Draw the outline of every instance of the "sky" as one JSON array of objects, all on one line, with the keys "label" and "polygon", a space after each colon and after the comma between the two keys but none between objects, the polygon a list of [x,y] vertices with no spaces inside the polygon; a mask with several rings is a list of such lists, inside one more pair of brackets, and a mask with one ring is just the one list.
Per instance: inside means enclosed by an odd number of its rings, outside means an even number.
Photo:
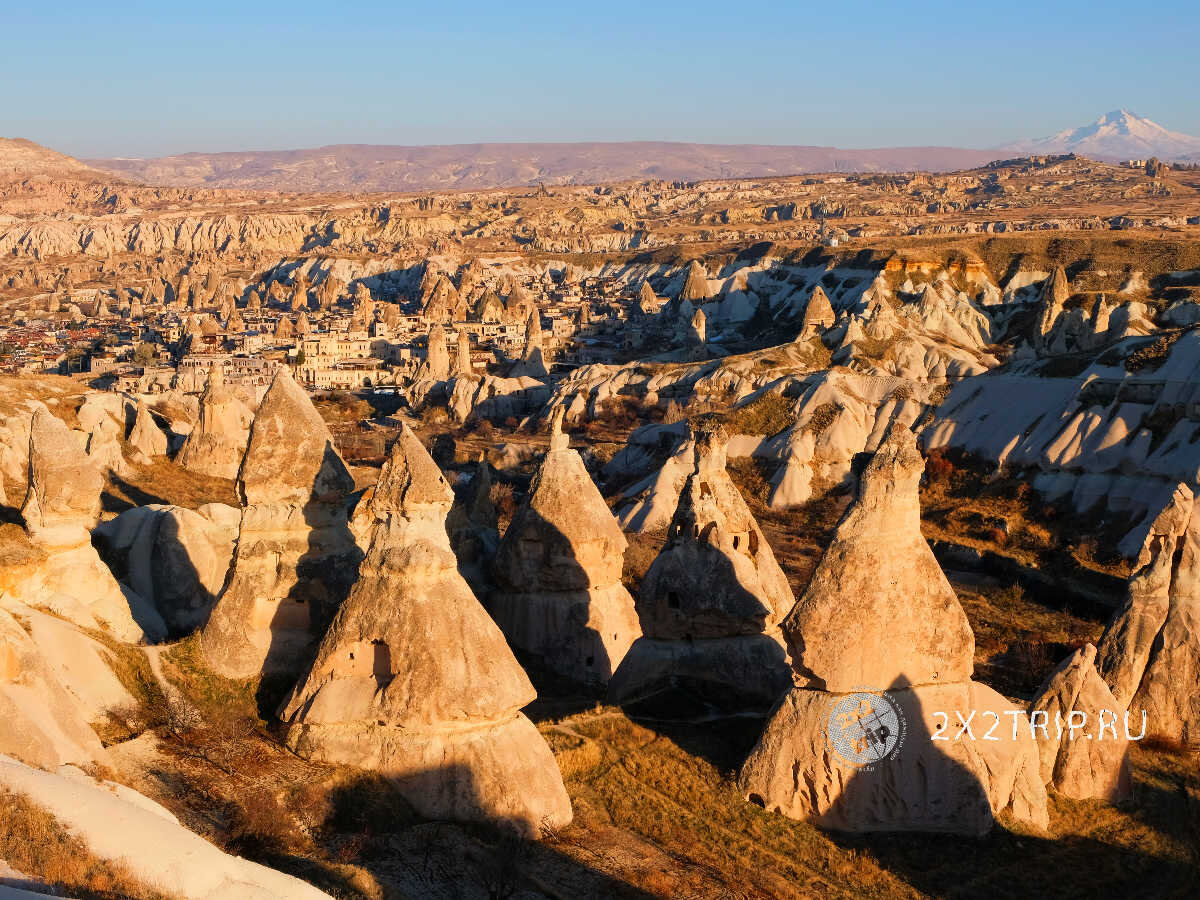
[{"label": "sky", "polygon": [[1164,0],[1151,6],[1108,0],[1041,2],[754,2],[476,2],[454,3],[313,2],[97,3],[1,3],[0,136],[27,138],[78,157],[155,156],[191,151],[307,148],[338,143],[427,144],[514,141],[672,140],[701,142],[825,145],[847,148],[928,145],[988,148],[1085,124],[1106,111],[1126,107],[1172,130],[1200,135],[1199,3]]}]

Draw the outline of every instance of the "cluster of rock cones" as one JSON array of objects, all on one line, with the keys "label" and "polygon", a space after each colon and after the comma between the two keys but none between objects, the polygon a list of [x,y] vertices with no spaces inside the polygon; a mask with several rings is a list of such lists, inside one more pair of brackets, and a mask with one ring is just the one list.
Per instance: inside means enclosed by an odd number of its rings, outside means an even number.
[{"label": "cluster of rock cones", "polygon": [[[373,489],[348,513],[353,478],[307,395],[284,368],[276,375],[253,419],[236,476],[242,506],[231,570],[199,638],[210,668],[230,678],[285,676],[295,685],[279,710],[289,747],[307,758],[377,770],[395,780],[418,811],[433,818],[507,822],[530,836],[571,821],[571,806],[552,753],[522,709],[537,696],[513,649],[566,678],[607,687],[610,699],[635,711],[697,718],[746,713],[769,716],[767,726],[738,781],[749,801],[839,831],[920,830],[983,834],[1001,813],[1042,828],[1048,824],[1046,785],[1067,796],[1117,798],[1128,790],[1127,739],[1077,740],[1032,724],[1145,710],[1150,734],[1191,742],[1200,732],[1194,686],[1200,666],[1196,624],[1200,540],[1192,493],[1182,486],[1151,528],[1124,604],[1097,647],[1085,646],[1061,664],[1027,707],[973,680],[974,636],[958,600],[921,534],[918,487],[924,466],[911,429],[895,423],[862,473],[857,494],[798,603],[754,516],[726,472],[726,433],[713,419],[696,421],[678,461],[687,471],[664,545],[642,580],[636,601],[621,582],[626,538],[555,416],[548,453],[498,547],[476,514],[490,509],[485,467],[473,502],[451,519],[454,495],[441,471],[410,429],[401,429]],[[99,512],[100,477],[64,424],[43,408],[32,416],[28,489],[22,512],[31,542],[56,554],[55,578],[17,586],[66,618],[131,641],[160,639],[167,627],[114,580],[87,538]],[[885,698],[891,713],[886,752],[869,765],[848,757],[830,733],[836,712],[861,697]],[[5,691],[5,666],[33,671],[16,631],[0,650],[0,700],[32,735],[40,720]],[[495,590],[477,597],[454,550],[463,541],[487,554]],[[201,408],[227,403],[212,380]],[[95,586],[82,594],[65,583],[80,578]],[[148,447],[152,420],[138,409]],[[963,720],[976,722],[975,732],[957,732]]]}]

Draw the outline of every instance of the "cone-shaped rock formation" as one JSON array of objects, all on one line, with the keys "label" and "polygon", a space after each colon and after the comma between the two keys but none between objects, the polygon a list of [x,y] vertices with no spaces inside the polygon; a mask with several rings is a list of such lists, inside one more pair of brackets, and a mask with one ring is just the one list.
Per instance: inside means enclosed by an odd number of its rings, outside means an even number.
[{"label": "cone-shaped rock formation", "polygon": [[489,610],[513,646],[543,659],[548,667],[574,680],[606,683],[641,631],[633,599],[620,581],[627,541],[577,452],[569,448],[567,435],[561,431],[562,407],[557,408],[552,426],[551,445],[532,484],[529,496],[518,510],[505,533],[493,568],[500,589],[489,598]]},{"label": "cone-shaped rock formation", "polygon": [[199,419],[179,452],[176,462],[184,468],[201,474],[225,478],[235,478],[246,447],[251,417],[247,409],[224,383],[220,371],[214,367],[210,372],[200,403]]},{"label": "cone-shaped rock formation", "polygon": [[132,642],[142,639],[159,640],[167,631],[161,619],[135,595],[126,596],[90,541],[90,532],[99,519],[103,478],[63,422],[41,406],[32,415],[29,444],[28,485],[21,513],[31,542],[47,557],[45,564],[23,572],[15,572],[14,596],[29,606],[44,606],[78,624],[90,627],[106,627],[119,639]]},{"label": "cone-shaped rock formation", "polygon": [[265,672],[297,672],[305,662],[305,651],[345,598],[361,557],[348,527],[345,497],[355,488],[352,477],[334,447],[330,433],[305,392],[295,383],[286,367],[279,368],[255,416],[248,446],[237,480],[243,507],[232,573],[202,633],[201,644],[210,667],[228,677],[250,677]]},{"label": "cone-shaped rock formation", "polygon": [[[844,831],[922,830],[986,834],[998,812],[1010,809],[1015,817],[1045,827],[1048,819],[1037,749],[1024,714],[990,688],[970,680],[974,642],[966,617],[920,533],[917,487],[923,467],[911,430],[895,424],[863,475],[857,501],[848,509],[806,592],[784,624],[800,686],[789,691],[742,770],[740,784],[748,798],[788,816]],[[989,739],[954,739],[958,715],[974,720],[978,737],[993,720],[999,723]],[[930,740],[950,727],[944,741]]]},{"label": "cone-shaped rock formation", "polygon": [[553,756],[534,726],[519,712],[536,694],[496,627],[458,572],[444,524],[453,496],[438,468],[412,433],[405,427],[392,449],[369,504],[374,523],[371,542],[357,582],[328,630],[308,675],[302,679],[282,709],[289,746],[304,757],[375,769],[395,779],[413,806],[426,817],[507,822],[532,835],[544,824],[560,826],[571,820],[571,807]]},{"label": "cone-shaped rock formation", "polygon": [[1127,600],[1109,624],[1099,644],[1096,665],[1121,709],[1130,712],[1132,732],[1138,733],[1144,712],[1149,735],[1200,746],[1200,516],[1191,491],[1181,484],[1151,527],[1129,583]]},{"label": "cone-shaped rock formation", "polygon": [[1130,774],[1127,753],[1128,742],[1120,706],[1095,668],[1096,647],[1088,643],[1058,666],[1038,691],[1029,707],[1031,721],[1047,726],[1033,731],[1038,741],[1042,780],[1063,795],[1078,799],[1098,798],[1113,801],[1123,798],[1130,791]]},{"label": "cone-shaped rock formation", "polygon": [[765,714],[792,682],[778,623],[795,602],[791,589],[755,519],[725,470],[727,434],[719,423],[704,421],[692,427],[693,469],[683,487],[665,545],[645,575],[638,592],[637,609],[644,634],[631,649],[610,683],[610,699],[620,704],[661,701],[677,706],[683,696],[719,711],[744,713],[755,709]]}]

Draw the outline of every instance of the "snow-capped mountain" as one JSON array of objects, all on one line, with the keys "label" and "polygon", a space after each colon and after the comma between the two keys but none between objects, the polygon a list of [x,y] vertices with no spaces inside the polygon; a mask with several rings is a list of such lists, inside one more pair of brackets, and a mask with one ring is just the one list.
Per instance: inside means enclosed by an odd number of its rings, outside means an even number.
[{"label": "snow-capped mountain", "polygon": [[1154,156],[1165,161],[1200,161],[1200,138],[1168,130],[1154,122],[1124,109],[1120,109],[1104,114],[1090,124],[1074,129],[1065,130],[1048,137],[1019,141],[1001,148],[1023,154],[1054,154],[1072,152],[1096,159],[1109,160],[1144,159]]}]

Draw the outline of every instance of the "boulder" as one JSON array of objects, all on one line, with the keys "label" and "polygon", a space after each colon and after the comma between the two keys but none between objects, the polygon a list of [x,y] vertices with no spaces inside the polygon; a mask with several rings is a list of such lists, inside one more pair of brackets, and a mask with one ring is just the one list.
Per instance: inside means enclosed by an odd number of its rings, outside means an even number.
[{"label": "boulder", "polygon": [[512,646],[542,659],[547,666],[562,675],[580,681],[607,683],[641,630],[632,598],[621,582],[626,539],[576,451],[569,448],[567,435],[561,431],[562,407],[558,407],[553,421],[550,446],[527,495],[506,531],[492,570],[500,588],[488,598],[488,609]]},{"label": "boulder", "polygon": [[444,524],[453,496],[440,470],[406,426],[393,446],[369,504],[375,527],[358,579],[322,641],[313,664],[281,709],[289,746],[306,758],[373,769],[393,778],[417,811],[431,818],[505,823],[534,836],[544,824],[557,828],[571,821],[571,807],[554,757],[532,723],[519,710],[537,696],[502,637],[458,571]]},{"label": "boulder", "polygon": [[201,645],[208,664],[225,677],[246,678],[268,673],[299,673],[315,635],[320,634],[347,594],[361,556],[349,528],[345,498],[354,488],[353,478],[335,448],[330,433],[305,392],[296,384],[286,366],[279,368],[253,420],[248,447],[238,475],[238,490],[244,504],[231,574],[201,634]]}]

